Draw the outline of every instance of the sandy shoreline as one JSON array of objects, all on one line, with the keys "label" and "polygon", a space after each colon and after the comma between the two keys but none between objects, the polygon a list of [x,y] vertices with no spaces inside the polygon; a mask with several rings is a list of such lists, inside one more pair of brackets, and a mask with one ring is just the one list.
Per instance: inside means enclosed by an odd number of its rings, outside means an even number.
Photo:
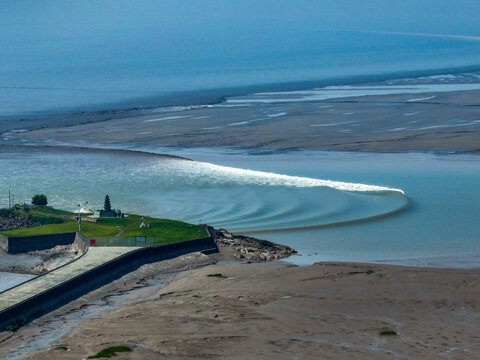
[{"label": "sandy shoreline", "polygon": [[[200,358],[259,359],[335,359],[352,357],[362,359],[402,358],[407,359],[465,359],[474,357],[480,350],[476,329],[480,326],[479,305],[480,270],[429,269],[354,263],[322,263],[301,267],[279,262],[252,264],[227,261],[228,255],[207,256],[198,254],[165,262],[150,264],[39,319],[15,333],[0,333],[0,355],[12,354],[13,358],[49,359],[53,358],[72,359],[85,358],[109,346],[124,345],[131,347],[133,352],[119,355],[117,359],[196,359]],[[385,331],[394,331],[397,335],[381,335]],[[68,351],[55,348],[64,345]],[[212,278],[209,274],[222,274]]]},{"label": "sandy shoreline", "polygon": [[[123,148],[157,152],[170,148],[236,148],[254,151],[328,150],[333,151],[398,152],[422,151],[479,153],[480,120],[477,115],[480,104],[480,90],[461,90],[473,86],[477,88],[480,77],[477,73],[440,77],[397,80],[360,86],[329,88],[295,92],[255,94],[229,99],[226,103],[209,106],[185,107],[169,111],[165,109],[158,113],[111,114],[107,117],[103,114],[84,114],[89,120],[82,119],[82,114],[60,116],[60,120],[49,125],[47,116],[42,124],[43,128],[29,131],[18,121],[16,130],[4,130],[0,137],[0,145],[45,145],[108,148]],[[333,98],[305,101],[302,97],[319,92]],[[336,91],[358,93],[358,96],[335,95]],[[438,88],[441,92],[421,91],[422,85],[425,89]],[[445,91],[444,86],[456,91]],[[377,95],[364,95],[370,92]]]},{"label": "sandy shoreline", "polygon": [[[239,263],[227,250],[219,256],[194,255],[146,266],[39,319],[15,333],[0,333],[0,358],[73,359],[85,358],[108,346],[129,345],[134,352],[119,355],[117,359],[178,359],[182,358],[281,359],[397,358],[406,359],[468,359],[477,356],[480,351],[479,341],[480,269],[467,270],[403,267],[374,264],[324,263],[301,267],[278,262],[258,264]],[[158,114],[138,114],[132,117],[108,119],[109,113],[87,120],[85,124],[66,123],[59,127],[16,132],[2,132],[0,144],[4,149],[27,145],[43,151],[116,151],[84,148],[128,148],[152,151],[165,148],[230,147],[260,151],[318,150],[384,152],[430,151],[480,153],[480,120],[478,116],[480,90],[439,93],[376,95],[298,103],[204,107]],[[382,331],[394,331],[396,335],[382,335]],[[137,154],[118,149],[119,154]],[[69,351],[54,349],[64,345]]]}]

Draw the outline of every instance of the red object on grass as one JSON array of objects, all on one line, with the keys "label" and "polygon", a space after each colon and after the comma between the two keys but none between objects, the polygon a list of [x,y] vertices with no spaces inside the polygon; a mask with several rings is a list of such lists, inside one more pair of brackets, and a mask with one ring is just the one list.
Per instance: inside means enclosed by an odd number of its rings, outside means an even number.
[{"label": "red object on grass", "polygon": [[96,245],[96,239],[91,239],[89,240],[90,242],[90,246],[91,246],[95,247]]}]

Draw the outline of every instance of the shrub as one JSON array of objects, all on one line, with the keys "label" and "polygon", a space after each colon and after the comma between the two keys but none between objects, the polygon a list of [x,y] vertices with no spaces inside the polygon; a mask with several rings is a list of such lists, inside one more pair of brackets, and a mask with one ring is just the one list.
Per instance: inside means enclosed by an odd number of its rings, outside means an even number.
[{"label": "shrub", "polygon": [[224,276],[225,275],[218,273],[214,273],[216,274],[208,274],[207,277],[212,277],[223,278]]},{"label": "shrub", "polygon": [[12,321],[3,328],[7,331],[15,332],[21,327],[27,323],[27,318],[24,316],[20,316]]},{"label": "shrub", "polygon": [[9,218],[14,217],[14,211],[11,209],[3,208],[1,209],[0,210],[0,217]]},{"label": "shrub", "polygon": [[51,217],[36,216],[28,214],[28,220],[33,223],[37,225],[60,224],[65,222],[65,220],[61,218]]},{"label": "shrub", "polygon": [[42,194],[37,194],[32,197],[32,203],[33,205],[44,206],[48,204],[47,197],[46,195]]},{"label": "shrub", "polygon": [[116,347],[111,347],[107,348],[92,356],[89,356],[88,359],[102,358],[106,357],[109,358],[116,355],[117,352],[128,352],[132,351],[129,347],[125,346],[114,346]]},{"label": "shrub", "polygon": [[398,334],[395,331],[391,330],[384,330],[380,332],[380,335],[385,336],[393,336]]}]

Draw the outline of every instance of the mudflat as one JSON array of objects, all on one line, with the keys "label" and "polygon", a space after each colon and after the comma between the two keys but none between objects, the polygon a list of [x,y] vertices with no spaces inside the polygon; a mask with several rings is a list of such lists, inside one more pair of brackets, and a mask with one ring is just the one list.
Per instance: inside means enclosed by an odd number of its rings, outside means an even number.
[{"label": "mudflat", "polygon": [[480,119],[478,114],[480,103],[480,90],[431,93],[376,95],[360,96],[314,101],[295,101],[264,103],[221,104],[153,115],[118,118],[104,121],[94,116],[91,123],[74,125],[70,123],[52,125],[45,121],[43,129],[6,131],[2,135],[0,143],[9,144],[87,146],[111,148],[125,148],[152,151],[168,152],[168,148],[228,147],[260,151],[316,150],[386,152],[425,151],[456,152],[480,152]]},{"label": "mudflat", "polygon": [[[148,265],[37,320],[13,334],[3,332],[1,340],[1,354],[20,354],[23,347],[32,359],[83,359],[111,346],[128,346],[133,351],[117,354],[119,359],[190,359],[213,358],[244,359],[385,359],[389,358],[422,359],[472,359],[480,353],[479,317],[480,299],[480,270],[460,270],[404,267],[355,263],[320,263],[302,267],[280,262],[266,263],[215,262],[223,259],[199,254],[169,262]],[[114,299],[121,294],[122,300]],[[163,288],[159,282],[167,283]]]}]

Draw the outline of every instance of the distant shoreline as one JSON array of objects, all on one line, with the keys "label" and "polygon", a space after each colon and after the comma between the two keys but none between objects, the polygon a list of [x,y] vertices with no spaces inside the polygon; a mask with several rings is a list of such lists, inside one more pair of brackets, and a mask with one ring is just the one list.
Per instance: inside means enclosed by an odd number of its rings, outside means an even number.
[{"label": "distant shoreline", "polygon": [[166,154],[162,154],[144,151],[131,150],[125,149],[118,149],[85,147],[65,146],[55,146],[41,145],[37,146],[27,145],[0,145],[0,148],[10,150],[17,151],[15,150],[27,151],[34,150],[32,151],[53,152],[62,152],[66,151],[72,153],[99,153],[116,155],[127,156],[139,156],[143,157],[147,156],[179,160],[194,161],[184,157]]},{"label": "distant shoreline", "polygon": [[[86,104],[82,106],[55,110],[44,110],[33,112],[23,112],[15,114],[6,114],[0,115],[0,134],[15,129],[29,130],[61,127],[80,124],[104,121],[156,114],[164,112],[175,111],[175,108],[193,109],[204,106],[220,104],[230,97],[244,96],[260,92],[272,92],[295,91],[330,86],[367,84],[399,79],[424,77],[449,74],[458,74],[468,72],[480,72],[480,64],[475,66],[459,67],[425,70],[408,71],[393,73],[347,76],[313,80],[296,81],[251,85],[247,86],[229,87],[174,92],[167,94],[134,99],[128,101],[109,103],[94,106]],[[11,127],[12,120],[20,126]]]}]

